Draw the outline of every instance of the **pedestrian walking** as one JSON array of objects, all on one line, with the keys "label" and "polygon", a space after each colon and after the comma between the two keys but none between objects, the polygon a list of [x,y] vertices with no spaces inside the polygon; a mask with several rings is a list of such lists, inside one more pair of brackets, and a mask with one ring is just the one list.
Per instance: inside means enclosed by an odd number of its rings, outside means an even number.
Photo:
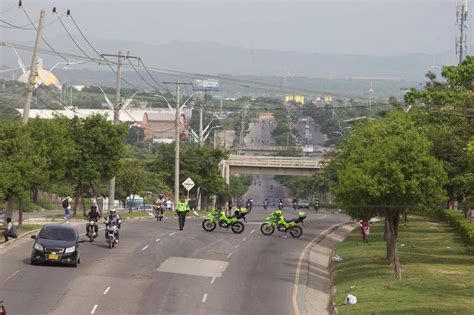
[{"label": "pedestrian walking", "polygon": [[176,206],[176,211],[178,216],[179,224],[179,229],[182,230],[183,230],[185,222],[186,216],[190,209],[188,203],[183,196],[181,198],[177,205]]},{"label": "pedestrian walking", "polygon": [[13,238],[17,238],[16,230],[11,218],[9,217],[6,219],[7,223],[7,227],[3,234],[5,241],[6,242],[7,242],[9,237]]},{"label": "pedestrian walking", "polygon": [[72,200],[72,199],[68,194],[62,201],[62,206],[65,212],[65,216],[64,218],[66,222],[68,222],[70,221],[71,211],[70,203]]},{"label": "pedestrian walking", "polygon": [[370,231],[369,222],[369,220],[368,219],[364,219],[360,221],[360,232],[362,236],[362,239],[364,243],[368,243],[368,239]]}]

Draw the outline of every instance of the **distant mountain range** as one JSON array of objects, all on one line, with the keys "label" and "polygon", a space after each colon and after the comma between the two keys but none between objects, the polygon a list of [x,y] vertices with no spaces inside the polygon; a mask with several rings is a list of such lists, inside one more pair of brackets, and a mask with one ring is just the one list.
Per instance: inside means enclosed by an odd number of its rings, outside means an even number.
[{"label": "distant mountain range", "polygon": [[[370,82],[398,82],[394,87],[394,91],[387,91],[390,95],[400,94],[400,88],[413,86],[424,80],[425,73],[429,71],[438,71],[436,67],[455,63],[455,56],[453,52],[435,55],[425,54],[415,54],[388,56],[368,56],[345,54],[327,54],[255,49],[228,46],[210,42],[185,42],[175,41],[167,44],[159,45],[119,40],[89,38],[100,52],[114,54],[120,50],[131,55],[140,56],[147,66],[154,66],[164,69],[169,69],[188,72],[215,75],[220,74],[257,79],[264,77],[273,82],[277,81],[282,85],[297,81],[306,81],[306,88],[332,92],[335,81],[352,82],[351,89],[355,86],[360,90],[357,94],[361,96],[368,93]],[[59,51],[80,55],[81,53],[68,38],[55,37],[48,40]],[[2,48],[2,64],[12,67],[16,65],[16,59],[14,53],[6,53],[6,48]],[[50,56],[42,56],[47,64],[53,64],[57,59]],[[91,56],[95,56],[94,52],[78,39],[80,44]],[[321,82],[333,81],[328,88],[324,89]],[[28,63],[30,58],[25,55],[24,62]],[[84,64],[76,67],[84,68]],[[72,71],[60,71],[60,73]],[[390,85],[386,83],[381,85]]]}]

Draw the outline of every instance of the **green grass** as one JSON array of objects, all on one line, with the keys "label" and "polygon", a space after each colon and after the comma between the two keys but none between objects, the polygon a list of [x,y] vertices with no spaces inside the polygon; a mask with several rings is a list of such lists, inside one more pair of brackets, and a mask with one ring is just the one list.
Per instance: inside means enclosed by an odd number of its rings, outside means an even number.
[{"label": "green grass", "polygon": [[[39,229],[44,225],[36,224],[22,224],[22,226],[20,227],[16,226],[16,231],[18,236],[24,234],[33,230]],[[6,229],[3,227],[1,228],[0,229],[0,233],[1,233]],[[3,241],[3,237],[2,236],[1,241]]]},{"label": "green grass", "polygon": [[[403,280],[398,281],[395,279],[393,267],[388,265],[384,258],[386,252],[383,237],[383,221],[371,227],[369,244],[362,244],[358,228],[351,233],[346,240],[336,248],[335,253],[343,257],[343,261],[336,263],[336,274],[335,278],[336,292],[333,300],[340,314],[474,314],[474,249],[465,246],[452,228],[443,223],[431,222],[424,218],[410,216],[407,224],[401,223],[399,234],[399,250]],[[346,294],[353,294],[359,299],[356,305],[343,305]]]}]

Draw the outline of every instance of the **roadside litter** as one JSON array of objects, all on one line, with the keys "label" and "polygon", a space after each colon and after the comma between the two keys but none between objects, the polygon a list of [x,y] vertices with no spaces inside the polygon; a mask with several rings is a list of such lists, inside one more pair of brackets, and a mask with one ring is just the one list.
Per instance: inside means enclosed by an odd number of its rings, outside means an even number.
[{"label": "roadside litter", "polygon": [[332,257],[332,260],[336,262],[339,262],[343,260],[344,259],[340,256],[338,255],[336,255]]},{"label": "roadside litter", "polygon": [[357,297],[353,295],[349,294],[348,294],[345,299],[345,304],[348,305],[356,304],[357,302]]}]

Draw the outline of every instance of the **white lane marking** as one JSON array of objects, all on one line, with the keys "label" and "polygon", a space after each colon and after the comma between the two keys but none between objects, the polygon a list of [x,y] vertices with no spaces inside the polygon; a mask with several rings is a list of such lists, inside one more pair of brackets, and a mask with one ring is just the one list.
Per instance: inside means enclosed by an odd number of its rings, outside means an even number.
[{"label": "white lane marking", "polygon": [[321,218],[324,219],[328,216],[326,215],[325,215]]},{"label": "white lane marking", "polygon": [[97,304],[95,305],[94,306],[91,311],[90,314],[94,314],[98,306]]},{"label": "white lane marking", "polygon": [[213,284],[216,279],[216,277],[213,277],[210,283],[211,284]]},{"label": "white lane marking", "polygon": [[251,231],[250,234],[253,234],[255,231],[255,229]]},{"label": "white lane marking", "polygon": [[245,238],[241,241],[244,242],[245,242],[247,238]]},{"label": "white lane marking", "polygon": [[208,294],[206,294],[208,293],[204,294],[202,301],[204,304],[206,302]]},{"label": "white lane marking", "polygon": [[170,233],[169,236],[171,236],[175,234],[177,232],[172,232],[174,233]]},{"label": "white lane marking", "polygon": [[160,240],[158,237],[155,241],[155,242],[159,242]]},{"label": "white lane marking", "polygon": [[4,282],[6,282],[13,277],[20,271],[18,270],[16,270],[16,271],[12,273],[9,277],[4,280]]},{"label": "white lane marking", "polygon": [[142,248],[142,251],[146,250],[149,246],[150,245],[146,245],[146,246]]},{"label": "white lane marking", "polygon": [[107,287],[105,291],[104,290],[103,294],[106,295],[110,289],[110,287]]},{"label": "white lane marking", "polygon": [[230,257],[232,254],[233,253],[229,253],[227,256],[227,258],[231,258]]},{"label": "white lane marking", "polygon": [[234,247],[237,248],[241,245],[238,244]]}]

